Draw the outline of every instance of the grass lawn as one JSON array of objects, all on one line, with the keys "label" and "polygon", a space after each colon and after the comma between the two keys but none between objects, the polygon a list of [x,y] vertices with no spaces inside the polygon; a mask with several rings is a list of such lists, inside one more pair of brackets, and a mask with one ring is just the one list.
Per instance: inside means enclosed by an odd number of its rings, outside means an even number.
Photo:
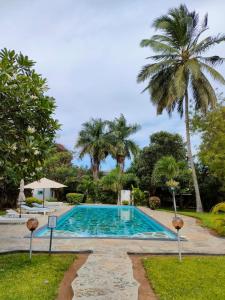
[{"label": "grass lawn", "polygon": [[[193,217],[199,220],[200,220],[200,224],[204,227],[206,227],[215,231],[218,235],[223,236],[225,236],[225,215],[223,214],[214,214],[205,212],[201,213],[196,212],[192,211],[182,211],[178,210],[178,213],[182,215]],[[165,210],[171,212],[173,211],[171,210]]]},{"label": "grass lawn", "polygon": [[0,255],[0,300],[7,300],[54,300],[56,297],[60,281],[63,279],[64,273],[72,263],[76,257],[74,254],[53,254],[51,257],[47,254],[33,254],[31,263],[29,259],[29,253],[20,254]]},{"label": "grass lawn", "polygon": [[161,300],[202,300],[213,299],[224,300],[225,298],[224,286],[225,278],[225,257],[184,257],[182,262],[180,263],[176,257],[150,257],[152,258],[143,259],[143,264],[152,287]]}]

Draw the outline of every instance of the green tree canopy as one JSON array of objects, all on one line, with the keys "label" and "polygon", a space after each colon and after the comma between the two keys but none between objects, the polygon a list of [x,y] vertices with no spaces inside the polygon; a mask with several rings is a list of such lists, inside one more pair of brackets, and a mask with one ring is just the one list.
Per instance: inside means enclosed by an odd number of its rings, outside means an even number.
[{"label": "green tree canopy", "polygon": [[126,173],[121,172],[121,168],[117,167],[116,168],[112,170],[106,175],[101,178],[101,184],[104,188],[112,191],[118,194],[118,203],[120,203],[120,193],[124,186],[130,181],[137,182],[137,179],[135,175],[134,174]]},{"label": "green tree canopy", "polygon": [[186,154],[185,145],[182,138],[179,134],[174,134],[162,131],[155,133],[150,136],[150,145],[142,149],[138,155],[134,160],[129,171],[136,173],[140,181],[140,185],[141,189],[146,190],[151,192],[154,187],[151,179],[153,170],[156,163],[160,158],[164,156],[168,156],[172,155],[177,161],[184,161],[186,158]]},{"label": "green tree canopy", "polygon": [[206,114],[199,112],[195,114],[192,120],[193,130],[201,134],[201,142],[198,155],[202,163],[208,167],[210,173],[218,179],[222,184],[225,191],[225,111],[224,100],[216,106],[216,107]]},{"label": "green tree canopy", "polygon": [[43,161],[47,156],[49,149],[52,145],[56,131],[60,126],[53,116],[55,109],[55,102],[54,98],[47,96],[46,93],[48,89],[46,80],[34,70],[34,62],[25,56],[12,50],[4,49],[0,51],[0,147],[0,180],[1,198],[6,198],[8,185],[17,185],[21,179],[30,180],[38,177],[42,170]]}]

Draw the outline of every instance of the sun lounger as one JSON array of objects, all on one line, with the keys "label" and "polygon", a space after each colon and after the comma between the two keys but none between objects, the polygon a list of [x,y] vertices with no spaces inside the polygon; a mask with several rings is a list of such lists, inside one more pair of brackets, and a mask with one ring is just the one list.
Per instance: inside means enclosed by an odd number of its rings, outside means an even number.
[{"label": "sun lounger", "polygon": [[40,208],[44,208],[48,209],[53,212],[54,211],[59,209],[59,207],[53,207],[55,206],[50,207],[46,206],[43,207],[43,205],[38,203],[32,203],[33,207]]},{"label": "sun lounger", "polygon": [[45,201],[46,206],[49,207],[53,206],[56,207],[60,207],[64,205],[64,203],[63,202],[53,201]]},{"label": "sun lounger", "polygon": [[33,214],[43,213],[45,215],[47,213],[51,212],[52,211],[48,208],[42,208],[30,207],[26,205],[21,205],[21,209],[25,211],[27,213],[35,213]]},{"label": "sun lounger", "polygon": [[4,216],[0,216],[0,224],[24,224],[27,220],[27,218],[11,217]]},{"label": "sun lounger", "polygon": [[[6,209],[6,213],[5,217],[12,218],[17,218],[19,217],[19,213],[16,211],[12,209],[8,209],[7,211]],[[21,217],[24,218],[29,218],[32,216],[29,214],[21,214]]]}]

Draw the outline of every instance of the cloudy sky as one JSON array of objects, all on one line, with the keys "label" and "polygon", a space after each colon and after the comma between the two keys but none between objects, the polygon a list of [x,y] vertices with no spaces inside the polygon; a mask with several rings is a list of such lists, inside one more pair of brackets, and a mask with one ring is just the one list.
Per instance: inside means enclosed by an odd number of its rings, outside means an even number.
[{"label": "cloudy sky", "polygon": [[[161,0],[61,0],[1,0],[0,23],[1,48],[5,47],[19,51],[36,61],[36,68],[48,81],[50,95],[55,97],[57,105],[56,117],[63,126],[56,139],[71,149],[73,149],[81,124],[92,117],[96,118],[111,119],[123,113],[130,123],[140,123],[142,128],[133,138],[142,147],[149,143],[149,135],[155,131],[164,130],[184,134],[184,123],[176,114],[169,120],[168,115],[156,116],[155,109],[150,103],[148,94],[140,94],[144,86],[136,84],[136,77],[142,65],[146,63],[145,58],[151,54],[150,50],[138,47],[141,39],[151,36],[154,32],[151,26],[153,20],[160,15],[166,13],[170,7],[178,6],[181,2],[173,0],[167,1]],[[202,17],[208,11],[209,19],[210,34],[217,34],[225,29],[225,20],[224,16],[225,2],[221,0],[185,1],[188,7],[199,12]],[[212,52],[225,56],[222,44]],[[110,159],[103,165],[103,169],[114,167],[114,162]],[[75,163],[86,165],[89,161],[87,157],[83,162],[75,159]],[[197,144],[197,139],[193,137],[194,143]]]}]

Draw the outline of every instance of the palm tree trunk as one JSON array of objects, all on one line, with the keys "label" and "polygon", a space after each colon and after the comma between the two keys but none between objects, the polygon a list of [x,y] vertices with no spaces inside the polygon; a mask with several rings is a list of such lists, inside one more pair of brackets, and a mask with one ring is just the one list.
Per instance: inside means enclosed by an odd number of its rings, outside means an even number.
[{"label": "palm tree trunk", "polygon": [[93,177],[94,180],[98,180],[99,178],[99,163],[98,162],[94,162],[92,167]]},{"label": "palm tree trunk", "polygon": [[186,89],[185,96],[185,119],[186,131],[187,149],[189,163],[192,170],[193,183],[194,185],[196,201],[196,211],[198,212],[202,212],[203,210],[200,194],[199,189],[197,177],[193,159],[191,147],[190,133],[189,114],[189,105],[188,92]]},{"label": "palm tree trunk", "polygon": [[119,170],[123,173],[124,172],[125,158],[126,157],[124,157],[120,155],[120,156],[117,157],[117,166],[121,169]]}]

